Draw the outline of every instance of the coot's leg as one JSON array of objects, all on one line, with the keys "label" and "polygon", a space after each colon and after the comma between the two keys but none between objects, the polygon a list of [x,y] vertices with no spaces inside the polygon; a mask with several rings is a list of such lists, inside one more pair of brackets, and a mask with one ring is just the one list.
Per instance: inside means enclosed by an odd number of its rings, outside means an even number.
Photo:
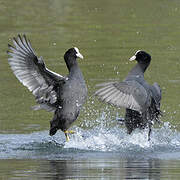
[{"label": "coot's leg", "polygon": [[120,125],[124,125],[125,123],[125,119],[126,118],[121,117],[117,118],[117,120]]},{"label": "coot's leg", "polygon": [[67,143],[70,139],[68,134],[74,134],[76,132],[72,130],[65,130],[64,132],[66,139]]},{"label": "coot's leg", "polygon": [[149,128],[148,137],[148,141],[150,141],[150,137],[152,129],[151,128],[151,124],[149,124]]}]

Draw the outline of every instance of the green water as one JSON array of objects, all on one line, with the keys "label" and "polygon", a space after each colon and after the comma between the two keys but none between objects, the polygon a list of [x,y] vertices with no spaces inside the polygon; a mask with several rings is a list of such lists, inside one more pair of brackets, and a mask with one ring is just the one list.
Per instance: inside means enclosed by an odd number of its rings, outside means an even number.
[{"label": "green water", "polygon": [[[89,98],[80,116],[74,125],[87,128],[86,123],[91,123],[93,127],[101,122],[97,122],[103,112],[110,113],[108,119],[113,119],[118,112],[120,116],[123,115],[123,110],[118,110],[98,102],[93,96],[95,89],[95,84],[102,82],[116,80],[122,80],[135,64],[127,61],[137,49],[142,49],[152,54],[152,61],[150,66],[146,72],[145,77],[149,83],[158,82],[162,89],[162,111],[164,111],[164,116],[160,119],[164,122],[168,122],[178,130],[180,129],[180,101],[179,97],[180,89],[180,4],[179,0],[153,0],[149,1],[143,0],[101,0],[95,1],[91,0],[41,0],[37,1],[33,0],[26,1],[22,0],[15,1],[5,0],[0,0],[0,7],[0,78],[0,134],[28,134],[33,132],[37,132],[49,129],[49,121],[52,117],[51,113],[43,111],[32,111],[30,107],[35,104],[34,97],[16,78],[12,72],[7,62],[7,44],[12,42],[12,38],[18,34],[26,34],[31,41],[32,45],[38,56],[43,56],[49,69],[63,75],[67,74],[67,70],[63,58],[64,52],[71,47],[77,46],[85,59],[78,61],[88,86],[89,93]],[[3,170],[8,170],[8,164],[16,163],[16,160],[9,161],[3,160],[0,166],[6,163]],[[31,162],[23,161],[20,162],[29,168]],[[106,126],[113,126],[110,120],[106,120]],[[10,174],[9,178],[13,177],[13,169]],[[180,170],[179,164],[177,162],[177,169]],[[168,167],[168,163],[165,162]]]},{"label": "green water", "polygon": [[[51,180],[60,179],[93,179],[97,180],[102,178],[107,179],[152,179],[156,180],[163,179],[169,180],[170,179],[179,179],[178,173],[178,169],[175,168],[174,165],[180,165],[179,162],[174,160],[170,163],[166,161],[148,161],[150,162],[141,161],[141,163],[134,161],[128,162],[130,161],[122,161],[118,163],[113,160],[107,162],[104,160],[98,160],[100,161],[92,160],[80,161],[72,162],[68,160],[54,161],[45,161],[39,162],[35,160],[25,161],[23,165],[21,160],[16,161],[16,166],[12,165],[15,163],[13,160],[9,160],[3,163],[6,168],[8,165],[8,170],[2,167],[0,168],[5,171],[4,176],[2,176],[2,180],[6,180],[7,178],[11,178],[10,171],[14,171],[14,175],[13,179],[25,180],[26,179],[53,179]],[[176,175],[172,176],[168,174],[173,172]],[[29,168],[27,171],[24,165]],[[167,167],[167,164],[172,167]],[[125,167],[129,167],[128,169]],[[144,170],[144,174],[142,173]]]}]

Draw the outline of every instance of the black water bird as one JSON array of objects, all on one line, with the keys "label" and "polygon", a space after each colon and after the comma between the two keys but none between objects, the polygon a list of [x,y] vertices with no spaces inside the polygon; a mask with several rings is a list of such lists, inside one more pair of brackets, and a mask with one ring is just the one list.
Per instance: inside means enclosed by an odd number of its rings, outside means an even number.
[{"label": "black water bird", "polygon": [[159,117],[161,114],[160,108],[161,94],[161,90],[158,84],[154,83],[153,85],[149,85],[144,79],[144,73],[149,65],[151,61],[151,56],[144,51],[138,50],[135,55],[130,58],[130,61],[136,60],[137,63],[128,74],[126,78],[121,82],[113,82],[98,84],[101,88],[94,93],[99,97],[99,99],[110,104],[118,107],[122,107],[126,108],[125,118],[124,119],[128,134],[131,134],[134,129],[138,128],[143,129],[149,126],[148,140],[150,140],[151,128],[154,122],[159,122]]},{"label": "black water bird", "polygon": [[73,133],[72,131],[68,131],[68,129],[72,123],[76,120],[79,114],[81,107],[85,103],[87,95],[87,88],[81,71],[76,60],[78,57],[83,59],[83,57],[79,51],[76,47],[69,49],[64,55],[64,59],[70,74],[63,76],[49,70],[46,66],[44,62],[42,57],[37,57],[35,52],[31,45],[29,41],[24,34],[22,37],[19,34],[17,38],[13,38],[13,42],[14,46],[8,45],[9,49],[10,50],[6,52],[11,56],[8,61],[15,75],[21,83],[25,86],[32,92],[35,97],[36,101],[39,104],[33,107],[34,110],[44,109],[48,111],[54,112],[54,116],[50,123],[50,131],[49,133],[52,137],[60,128],[65,134],[67,142],[69,139],[68,133]]}]

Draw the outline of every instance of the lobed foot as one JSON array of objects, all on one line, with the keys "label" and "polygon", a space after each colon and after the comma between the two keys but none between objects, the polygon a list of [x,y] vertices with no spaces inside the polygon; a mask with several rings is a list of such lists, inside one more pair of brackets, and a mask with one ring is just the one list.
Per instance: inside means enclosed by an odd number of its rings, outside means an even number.
[{"label": "lobed foot", "polygon": [[68,134],[74,134],[76,132],[72,130],[65,130],[64,132],[66,139],[66,140],[68,143],[70,139]]}]

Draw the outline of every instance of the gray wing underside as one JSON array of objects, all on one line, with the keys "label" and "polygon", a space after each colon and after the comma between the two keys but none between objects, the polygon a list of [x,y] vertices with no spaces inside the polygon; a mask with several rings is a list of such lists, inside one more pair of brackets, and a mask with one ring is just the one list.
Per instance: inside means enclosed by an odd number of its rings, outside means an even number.
[{"label": "gray wing underside", "polygon": [[147,92],[144,87],[137,82],[135,81],[125,81],[123,82],[116,82],[104,83],[99,85],[101,88],[95,92],[95,96],[96,94],[100,99],[101,100],[106,102],[110,104],[118,107],[122,107],[127,108],[141,112],[143,111],[143,109],[147,103],[149,97],[148,96]]},{"label": "gray wing underside", "polygon": [[7,59],[13,72],[19,81],[31,91],[35,97],[37,102],[40,104],[34,107],[35,110],[42,109],[44,109],[48,111],[54,111],[55,109],[54,104],[56,103],[57,99],[57,94],[55,90],[53,88],[54,83],[58,80],[60,81],[65,79],[64,77],[58,74],[53,72],[46,68],[43,60],[42,57],[38,58],[37,57],[30,43],[27,39],[25,35],[21,38],[22,37],[18,35],[17,39],[14,38],[13,41],[14,47],[10,45],[9,46],[9,50],[11,50],[7,52],[11,57]]}]

